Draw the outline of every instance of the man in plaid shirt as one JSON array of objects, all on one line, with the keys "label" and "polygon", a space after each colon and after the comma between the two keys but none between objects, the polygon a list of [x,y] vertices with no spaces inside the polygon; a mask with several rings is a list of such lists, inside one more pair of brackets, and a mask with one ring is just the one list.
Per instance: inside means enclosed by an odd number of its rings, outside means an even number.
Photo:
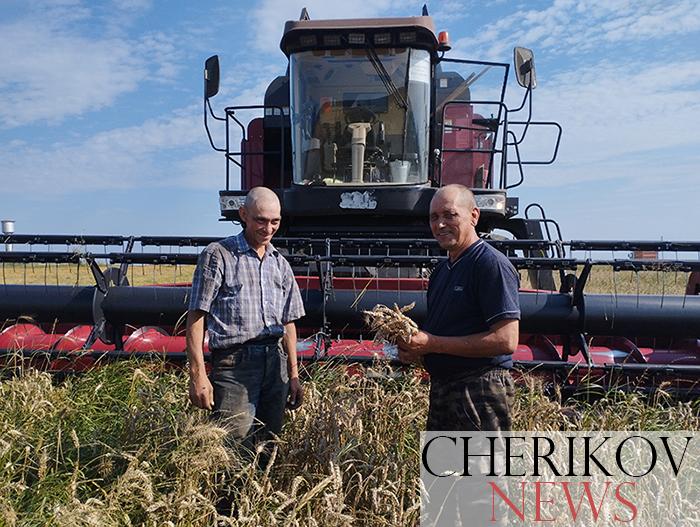
[{"label": "man in plaid shirt", "polygon": [[[191,402],[199,408],[210,409],[228,430],[231,438],[244,441],[247,447],[280,433],[285,405],[293,410],[302,403],[303,393],[298,377],[295,321],[305,314],[300,292],[288,262],[270,242],[279,227],[281,218],[280,202],[274,192],[264,187],[250,189],[240,213],[244,229],[240,234],[211,244],[201,253],[193,279],[187,322],[187,348],[190,378],[189,393]],[[205,320],[212,367],[210,378],[206,374],[203,355]]]}]

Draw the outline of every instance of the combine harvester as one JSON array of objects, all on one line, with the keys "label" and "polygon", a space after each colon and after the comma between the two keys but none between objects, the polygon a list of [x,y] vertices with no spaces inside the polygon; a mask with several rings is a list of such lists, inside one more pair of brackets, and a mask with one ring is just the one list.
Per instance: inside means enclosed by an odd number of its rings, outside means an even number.
[{"label": "combine harvester", "polygon": [[[519,217],[519,201],[508,192],[523,183],[525,166],[552,164],[557,153],[562,128],[557,123],[532,120],[532,93],[537,84],[532,51],[515,47],[513,73],[525,92],[519,107],[508,108],[505,99],[510,64],[446,58],[450,46],[446,32],[438,35],[424,7],[423,17],[312,21],[304,9],[300,20],[287,22],[280,46],[289,60],[288,72],[272,81],[260,106],[228,106],[217,116],[210,100],[218,92],[219,66],[216,55],[205,62],[204,120],[210,144],[226,158],[226,188],[220,192],[221,219],[235,222],[248,189],[262,184],[276,191],[282,203],[283,221],[275,245],[286,253],[297,274],[308,314],[300,323],[300,355],[307,361],[329,360],[364,362],[391,356],[391,346],[373,343],[363,326],[361,312],[378,304],[417,304],[411,315],[419,324],[425,315],[425,291],[430,270],[444,255],[430,236],[427,219],[430,200],[439,186],[458,182],[473,189],[482,214],[477,230],[530,277],[530,289],[521,290],[522,336],[514,358],[518,368],[547,375],[566,389],[578,390],[583,383],[646,390],[664,389],[682,397],[694,397],[700,377],[700,314],[698,242],[563,241],[557,224],[536,204],[528,206]],[[0,348],[6,360],[21,360],[48,370],[79,371],[100,362],[139,354],[164,356],[171,363],[185,362],[184,318],[189,284],[129,287],[127,268],[145,264],[178,266],[196,263],[198,250],[215,239],[191,237],[49,236],[12,234],[3,241],[28,250],[0,253],[2,265],[82,264],[92,271],[94,286],[54,285],[49,272],[43,285],[9,284],[0,285]],[[594,294],[585,291],[592,270],[598,266],[617,271],[691,273],[686,295]],[[541,160],[524,160],[524,141],[537,130],[551,131],[551,156]],[[651,250],[674,258],[616,259],[614,254]],[[226,144],[219,146],[210,131],[209,120],[221,121]],[[33,251],[35,246],[66,246],[66,251]],[[232,190],[235,172],[240,173],[240,190]],[[600,253],[614,258],[593,258]]]}]

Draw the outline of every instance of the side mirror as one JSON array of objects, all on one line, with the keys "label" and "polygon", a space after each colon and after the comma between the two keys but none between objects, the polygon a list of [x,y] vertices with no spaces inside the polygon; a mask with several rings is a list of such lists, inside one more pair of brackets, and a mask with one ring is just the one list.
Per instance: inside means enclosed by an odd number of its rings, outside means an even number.
[{"label": "side mirror", "polygon": [[514,50],[514,65],[516,77],[518,82],[522,87],[534,89],[537,85],[533,51],[527,48],[515,47]]},{"label": "side mirror", "polygon": [[220,72],[218,55],[215,55],[208,58],[205,63],[204,78],[204,94],[206,99],[214,96],[218,93],[219,87]]}]

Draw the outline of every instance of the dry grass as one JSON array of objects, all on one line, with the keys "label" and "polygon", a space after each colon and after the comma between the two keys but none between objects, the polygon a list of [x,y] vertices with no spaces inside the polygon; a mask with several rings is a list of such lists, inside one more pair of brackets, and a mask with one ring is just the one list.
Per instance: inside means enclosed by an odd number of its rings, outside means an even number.
[{"label": "dry grass", "polygon": [[[178,372],[164,370],[160,365],[132,362],[115,364],[59,384],[45,374],[30,372],[0,384],[0,525],[103,526],[139,525],[210,526],[215,521],[215,493],[228,488],[237,488],[238,519],[226,518],[228,524],[254,526],[410,526],[418,524],[419,435],[427,407],[427,387],[414,375],[375,378],[351,376],[342,368],[316,367],[306,383],[307,402],[289,417],[268,471],[259,470],[223,444],[223,431],[209,422],[204,412],[192,408],[186,400],[186,378]],[[545,396],[542,384],[531,379],[518,389],[515,413],[515,429],[533,430],[602,429],[625,430],[700,430],[699,405],[662,400],[650,404],[639,396],[612,392],[594,404],[581,401],[565,404]]]},{"label": "dry grass", "polygon": [[307,386],[307,403],[289,419],[269,470],[260,471],[234,451],[224,447],[223,431],[210,423],[203,412],[192,409],[186,399],[186,378],[151,364],[123,362],[56,386],[47,374],[31,373],[0,383],[0,525],[154,525],[210,526],[217,516],[214,508],[217,490],[237,489],[238,525],[387,525],[413,525],[417,518],[417,462],[418,436],[426,393],[413,376],[384,381],[349,376],[341,369],[318,368]]},{"label": "dry grass", "polygon": [[[690,273],[681,272],[645,271],[638,272],[626,271],[613,271],[612,268],[594,267],[586,284],[585,291],[589,293],[634,294],[669,295],[684,295]],[[521,283],[525,286],[530,286],[530,281],[526,271],[520,271]],[[561,283],[558,272],[555,272],[554,277],[556,287],[559,288]],[[581,274],[581,267],[576,272],[577,276]]]},{"label": "dry grass", "polygon": [[[0,264],[0,280],[5,284],[72,285],[95,285],[90,269],[85,265],[65,264],[6,264]],[[183,265],[131,265],[126,273],[130,284],[137,285],[187,283],[191,281],[195,266]]]},{"label": "dry grass", "polygon": [[[637,273],[629,271],[615,272],[608,268],[594,268],[585,290],[591,293],[645,294],[683,295],[688,279],[688,273],[676,272],[645,271]],[[90,271],[85,265],[59,264],[0,264],[0,283],[15,284],[43,284],[90,285],[94,284]],[[194,266],[184,265],[131,265],[127,274],[130,284],[135,285],[187,283],[193,278]],[[530,284],[526,271],[520,271],[521,281],[524,286]],[[559,287],[559,275],[555,272],[555,284]]]}]

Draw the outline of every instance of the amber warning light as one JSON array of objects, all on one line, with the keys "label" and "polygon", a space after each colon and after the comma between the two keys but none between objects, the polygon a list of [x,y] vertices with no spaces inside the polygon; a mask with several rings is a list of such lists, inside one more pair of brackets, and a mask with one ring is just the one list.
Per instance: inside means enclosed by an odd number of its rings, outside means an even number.
[{"label": "amber warning light", "polygon": [[449,51],[451,48],[449,41],[449,35],[447,31],[441,31],[438,36],[439,48],[440,51]]}]

